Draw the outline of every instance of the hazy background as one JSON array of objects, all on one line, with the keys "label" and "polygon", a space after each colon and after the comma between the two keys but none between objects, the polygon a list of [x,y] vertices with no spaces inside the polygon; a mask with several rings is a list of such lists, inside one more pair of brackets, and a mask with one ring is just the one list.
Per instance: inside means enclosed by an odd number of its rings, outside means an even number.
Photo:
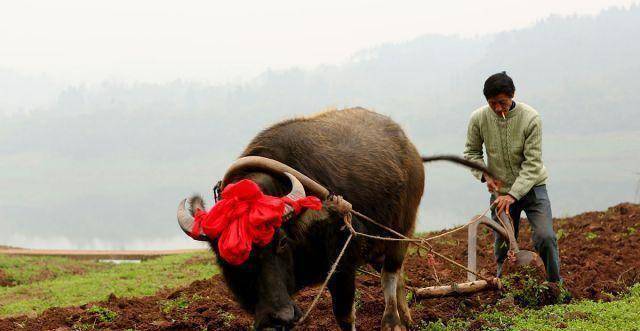
[{"label": "hazy background", "polygon": [[[50,4],[23,2],[0,13],[0,244],[44,248],[171,248],[195,246],[178,228],[174,217],[178,201],[193,192],[206,194],[257,131],[277,121],[333,107],[363,106],[391,116],[402,125],[423,154],[462,153],[468,118],[472,110],[483,104],[482,83],[492,73],[506,69],[516,82],[516,98],[533,106],[542,115],[544,136],[543,156],[550,175],[548,186],[555,216],[565,216],[637,199],[640,176],[640,8],[629,1],[504,1],[471,2],[453,1],[430,8],[421,2],[391,3],[380,1],[330,2],[303,7],[299,2],[225,4],[189,2],[179,5],[161,2],[117,2],[101,3],[63,1]],[[464,222],[487,206],[487,189],[462,168],[442,163],[427,166],[427,183],[418,230],[440,229]]]}]

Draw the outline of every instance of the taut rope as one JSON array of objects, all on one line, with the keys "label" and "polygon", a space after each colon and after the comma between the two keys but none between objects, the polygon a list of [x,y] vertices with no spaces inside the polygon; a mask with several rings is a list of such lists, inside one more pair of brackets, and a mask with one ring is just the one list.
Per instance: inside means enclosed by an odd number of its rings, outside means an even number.
[{"label": "taut rope", "polygon": [[[461,230],[478,221],[487,214],[493,204],[487,208],[484,212],[465,224],[444,233],[427,238],[410,238],[401,233],[394,230],[353,209],[350,203],[346,201],[339,196],[331,195],[326,199],[335,203],[336,208],[343,216],[345,226],[349,229],[350,234],[328,273],[326,278],[319,291],[301,319],[297,322],[298,326],[304,322],[315,307],[328,283],[330,279],[335,272],[340,261],[353,237],[358,236],[379,240],[390,241],[405,241],[424,249],[448,262],[454,266],[462,269],[475,275],[480,278],[489,282],[490,279],[464,266],[442,254],[434,250],[428,241],[443,237]],[[400,238],[383,237],[372,235],[356,231],[351,224],[352,218],[352,214],[396,235]]]}]

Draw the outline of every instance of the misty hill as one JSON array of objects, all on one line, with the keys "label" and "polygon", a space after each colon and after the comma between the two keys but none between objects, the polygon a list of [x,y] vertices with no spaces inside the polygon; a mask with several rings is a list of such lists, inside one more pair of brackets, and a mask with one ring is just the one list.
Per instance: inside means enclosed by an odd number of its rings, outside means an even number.
[{"label": "misty hill", "polygon": [[[640,6],[627,10],[609,9],[594,17],[550,17],[528,28],[470,39],[453,36],[428,35],[406,42],[383,45],[359,52],[343,64],[318,67],[312,70],[295,69],[267,72],[242,85],[212,85],[178,80],[168,84],[128,84],[110,81],[99,84],[62,87],[45,77],[25,77],[8,70],[0,71],[4,101],[0,102],[0,156],[0,222],[6,231],[0,232],[0,243],[32,247],[35,239],[41,245],[119,248],[172,247],[186,244],[174,221],[176,203],[191,192],[209,193],[211,187],[254,134],[271,123],[292,116],[310,114],[329,107],[363,106],[389,115],[401,124],[423,154],[446,153],[461,154],[468,117],[472,110],[483,104],[482,83],[488,75],[505,69],[515,80],[518,98],[540,110],[544,126],[545,162],[551,174],[549,189],[556,214],[576,213],[634,199],[635,175],[640,163],[640,130],[638,126],[640,73]],[[435,229],[463,222],[483,208],[488,198],[484,189],[463,169],[446,165],[429,165],[420,229]]]}]

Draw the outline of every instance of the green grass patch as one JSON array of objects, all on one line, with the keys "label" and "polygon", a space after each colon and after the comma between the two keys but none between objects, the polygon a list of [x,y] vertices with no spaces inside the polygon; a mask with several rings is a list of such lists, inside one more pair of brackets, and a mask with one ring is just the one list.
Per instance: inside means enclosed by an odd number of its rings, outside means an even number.
[{"label": "green grass patch", "polygon": [[441,320],[433,321],[419,321],[416,326],[417,331],[458,331],[467,330],[473,325],[475,329],[490,331],[504,331],[508,330],[521,331],[553,331],[576,330],[602,331],[619,330],[636,331],[640,330],[640,284],[636,284],[627,295],[619,300],[610,302],[597,302],[585,300],[570,304],[551,305],[536,309],[515,310],[511,313],[492,311],[479,314],[475,322],[464,319],[453,319],[444,324]]},{"label": "green grass patch", "polygon": [[566,305],[552,305],[536,309],[528,309],[518,314],[511,316],[501,312],[496,312],[481,314],[480,318],[485,321],[483,330],[541,330],[545,331],[558,330],[591,330],[595,331],[614,330],[640,330],[640,284],[636,284],[627,295],[617,301],[607,302],[582,301]]},{"label": "green grass patch", "polygon": [[42,257],[20,256],[11,256],[0,254],[0,270],[2,270],[4,281],[13,285],[21,285],[64,276],[82,274],[89,270],[100,270],[109,267],[105,264],[90,260],[80,260],[61,257]]},{"label": "green grass patch", "polygon": [[[53,264],[68,266],[76,265],[85,269],[81,275],[62,271],[55,277],[44,280],[24,283],[25,279],[33,279],[34,267],[27,265],[34,261],[20,257],[0,256],[5,273],[9,273],[18,280],[22,280],[22,284],[9,287],[0,287],[0,317],[38,313],[50,307],[59,307],[79,305],[94,301],[104,300],[112,293],[119,297],[130,297],[151,295],[164,288],[173,288],[188,284],[195,280],[208,278],[218,272],[213,262],[213,256],[208,252],[168,256],[147,260],[137,264],[123,264],[117,265],[68,259],[61,261],[56,258],[39,258],[44,260],[42,268],[51,268],[45,261],[49,259]],[[6,265],[12,265],[11,269],[4,269]]]},{"label": "green grass patch", "polygon": [[416,326],[416,329],[420,331],[450,331],[469,330],[470,322],[463,320],[458,319],[454,319],[445,324],[441,320],[433,321],[428,322],[423,320],[419,321]]}]

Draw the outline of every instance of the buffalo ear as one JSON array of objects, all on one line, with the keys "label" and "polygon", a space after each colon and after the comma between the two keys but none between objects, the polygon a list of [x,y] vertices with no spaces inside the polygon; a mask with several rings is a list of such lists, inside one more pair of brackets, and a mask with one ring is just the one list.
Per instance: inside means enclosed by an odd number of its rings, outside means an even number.
[{"label": "buffalo ear", "polygon": [[292,219],[287,222],[289,224],[286,224],[287,232],[292,240],[297,241],[303,241],[312,225],[318,222],[329,222],[331,217],[331,213],[324,207],[319,210],[314,210],[308,209],[303,211],[299,216]]},{"label": "buffalo ear", "polygon": [[331,216],[329,210],[323,206],[320,210],[307,209],[300,214],[298,222],[301,223],[311,224],[318,221],[325,220]]}]

